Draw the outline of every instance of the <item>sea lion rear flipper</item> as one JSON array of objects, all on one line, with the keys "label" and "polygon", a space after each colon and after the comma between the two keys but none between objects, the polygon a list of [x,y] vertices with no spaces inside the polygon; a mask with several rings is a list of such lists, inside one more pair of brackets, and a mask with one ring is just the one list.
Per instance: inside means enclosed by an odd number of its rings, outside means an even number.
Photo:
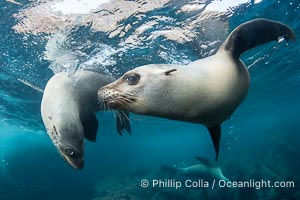
[{"label": "sea lion rear flipper", "polygon": [[93,115],[92,115],[84,120],[82,120],[83,130],[84,128],[84,135],[87,140],[95,142],[96,141],[96,137],[98,128],[98,121],[95,114]]},{"label": "sea lion rear flipper", "polygon": [[117,131],[119,135],[123,135],[123,132],[126,131],[131,135],[131,129],[129,117],[129,112],[123,111],[119,111],[117,112],[116,121],[116,125]]},{"label": "sea lion rear flipper", "polygon": [[219,150],[221,135],[221,126],[220,124],[212,127],[207,127],[208,130],[210,134],[214,147],[216,155],[215,161],[216,160],[217,162],[219,154]]},{"label": "sea lion rear flipper", "polygon": [[271,41],[276,41],[282,38],[295,41],[295,35],[293,31],[286,25],[279,22],[269,20],[265,19],[255,19],[248,22],[242,24],[233,30],[222,45],[219,51],[223,50],[231,52],[234,58],[239,58],[243,52],[255,47]]},{"label": "sea lion rear flipper", "polygon": [[212,163],[212,162],[205,158],[198,156],[195,157],[199,162],[200,163],[208,167],[213,167],[216,165]]}]

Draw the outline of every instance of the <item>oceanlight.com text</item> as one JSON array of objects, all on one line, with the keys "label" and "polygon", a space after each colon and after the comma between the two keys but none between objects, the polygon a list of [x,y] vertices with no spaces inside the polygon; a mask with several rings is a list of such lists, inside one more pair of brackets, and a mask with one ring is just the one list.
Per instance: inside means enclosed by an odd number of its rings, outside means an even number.
[{"label": "oceanlight.com text", "polygon": [[262,180],[264,179],[260,180],[250,179],[251,180],[243,181],[231,181],[227,182],[223,180],[219,180],[218,182],[218,186],[222,188],[226,187],[233,188],[253,188],[257,189],[266,188],[273,188],[271,187],[280,188],[294,188],[295,186],[295,185],[294,181],[280,181]]}]

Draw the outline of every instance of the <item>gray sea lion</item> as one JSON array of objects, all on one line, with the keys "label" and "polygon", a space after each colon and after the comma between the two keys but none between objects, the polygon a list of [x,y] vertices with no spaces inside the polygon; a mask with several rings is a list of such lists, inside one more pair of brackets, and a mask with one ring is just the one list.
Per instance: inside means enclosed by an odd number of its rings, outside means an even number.
[{"label": "gray sea lion", "polygon": [[[56,147],[65,160],[72,166],[77,169],[83,168],[84,158],[84,138],[85,138],[91,141],[96,141],[96,136],[98,128],[98,122],[96,118],[95,111],[104,110],[104,104],[98,99],[97,94],[98,88],[110,83],[115,79],[105,75],[88,71],[78,71],[74,74],[70,75],[67,73],[62,72],[54,75],[48,82],[44,91],[41,106],[41,115],[48,134]],[[117,122],[117,130],[119,134],[122,134],[125,130],[130,133],[130,124],[127,112],[119,112],[116,118]]]},{"label": "gray sea lion", "polygon": [[206,58],[197,60],[185,66],[168,64],[154,64],[138,67],[125,73],[123,76],[114,82],[101,88],[98,93],[99,98],[103,98],[108,106],[112,108],[124,110],[139,114],[155,116],[176,120],[202,124],[206,126],[212,139],[216,154],[216,161],[218,158],[221,133],[221,123],[229,118],[246,96],[249,86],[249,76],[248,69],[239,58],[242,53],[252,48],[271,41],[276,41],[281,38],[288,40],[295,40],[295,36],[292,30],[287,26],[281,23],[264,19],[256,19],[242,24],[233,30],[215,54]]},{"label": "gray sea lion", "polygon": [[219,180],[223,180],[227,182],[230,182],[230,180],[224,176],[221,169],[217,164],[206,159],[201,157],[196,157],[199,163],[197,164],[186,167],[175,167],[163,166],[161,167],[163,171],[172,173],[176,173],[177,175],[181,175],[190,177],[199,178],[211,178]]}]

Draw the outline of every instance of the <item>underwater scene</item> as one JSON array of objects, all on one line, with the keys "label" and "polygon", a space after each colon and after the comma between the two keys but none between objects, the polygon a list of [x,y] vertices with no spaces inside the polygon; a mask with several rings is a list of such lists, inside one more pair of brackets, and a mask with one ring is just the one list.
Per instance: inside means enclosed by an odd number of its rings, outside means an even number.
[{"label": "underwater scene", "polygon": [[[124,200],[157,199],[162,200],[203,199],[228,199],[232,200],[247,199],[300,199],[300,128],[298,124],[300,109],[300,0],[75,0],[1,0],[0,6],[0,200],[66,200]],[[204,66],[200,74],[194,73],[174,79],[179,74],[187,71],[198,63]],[[212,113],[204,109],[216,106],[216,96],[222,98],[226,96],[229,100]],[[188,93],[191,87],[203,94],[194,101],[188,102],[197,92]],[[260,18],[276,21],[258,20],[235,29],[243,23]],[[238,66],[238,76],[226,70]],[[134,92],[119,94],[130,88],[138,88]],[[226,82],[226,77],[236,78],[238,82]],[[135,68],[149,64],[153,64],[135,72]],[[219,89],[231,85],[235,90],[225,90]],[[243,70],[240,58],[249,71],[249,81],[247,70]],[[150,102],[137,104],[149,97]],[[187,103],[187,107],[180,108],[183,103]],[[115,95],[120,95],[119,99],[114,99]],[[166,109],[167,115],[161,114]]]}]

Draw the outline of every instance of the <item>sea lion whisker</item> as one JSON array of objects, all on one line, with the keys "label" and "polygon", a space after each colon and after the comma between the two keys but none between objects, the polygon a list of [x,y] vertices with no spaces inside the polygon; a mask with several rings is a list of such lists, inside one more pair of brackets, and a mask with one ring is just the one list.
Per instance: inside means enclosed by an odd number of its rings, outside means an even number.
[{"label": "sea lion whisker", "polygon": [[104,101],[101,102],[103,106],[103,110],[105,111],[109,111],[110,109]]},{"label": "sea lion whisker", "polygon": [[134,93],[127,93],[121,96],[124,96],[134,98],[136,97],[136,92]]},{"label": "sea lion whisker", "polygon": [[99,104],[100,102],[100,108],[104,109],[102,110],[105,111],[106,115],[108,112],[106,111],[110,111],[110,109],[107,105],[104,100],[100,100]]},{"label": "sea lion whisker", "polygon": [[106,106],[103,100],[99,98],[98,99],[98,105],[99,105],[101,109],[102,107],[104,111]]},{"label": "sea lion whisker", "polygon": [[134,101],[128,98],[124,97],[120,97],[120,100],[124,100],[124,102],[130,103],[134,102]]},{"label": "sea lion whisker", "polygon": [[112,100],[115,101],[117,104],[122,105],[123,105],[127,102],[122,98],[116,98]]},{"label": "sea lion whisker", "polygon": [[128,103],[133,102],[133,101],[123,96],[119,96],[116,98],[112,98],[113,101],[117,101],[117,102],[122,104],[123,106],[124,103]]},{"label": "sea lion whisker", "polygon": [[123,118],[118,114],[116,115],[118,119],[119,119],[121,124],[125,124],[123,122]]},{"label": "sea lion whisker", "polygon": [[100,106],[100,108],[102,108],[104,112],[105,110],[105,113],[109,112],[111,110],[108,106],[103,98],[98,98]]},{"label": "sea lion whisker", "polygon": [[115,110],[110,109],[109,111],[113,113],[115,119],[117,119],[117,117],[114,111]]},{"label": "sea lion whisker", "polygon": [[124,111],[120,111],[122,112],[124,117],[129,121],[131,121],[131,119],[126,115]]}]

